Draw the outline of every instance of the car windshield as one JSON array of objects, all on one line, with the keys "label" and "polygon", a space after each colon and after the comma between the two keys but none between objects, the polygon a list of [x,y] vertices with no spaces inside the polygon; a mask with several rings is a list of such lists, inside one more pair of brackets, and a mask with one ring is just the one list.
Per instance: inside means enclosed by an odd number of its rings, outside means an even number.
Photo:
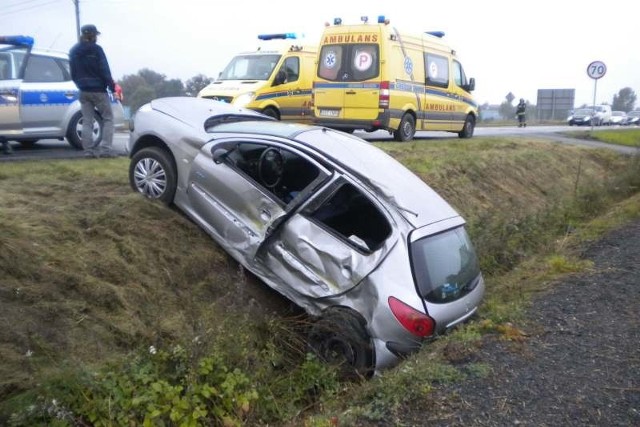
[{"label": "car windshield", "polygon": [[477,285],[480,273],[479,264],[475,250],[464,227],[459,227],[434,235],[425,237],[411,244],[411,260],[420,295],[429,302],[438,303],[444,303],[456,300],[467,294]]},{"label": "car windshield", "polygon": [[578,109],[575,111],[575,115],[587,115],[592,114],[593,110],[591,109]]},{"label": "car windshield", "polygon": [[222,81],[227,80],[268,80],[280,59],[281,55],[253,54],[239,55],[233,58],[220,75],[218,79]]},{"label": "car windshield", "polygon": [[627,115],[633,117],[640,117],[640,111],[632,111],[627,114]]},{"label": "car windshield", "polygon": [[612,112],[612,115],[615,116],[623,116],[626,114],[623,112],[619,111],[616,111]]}]

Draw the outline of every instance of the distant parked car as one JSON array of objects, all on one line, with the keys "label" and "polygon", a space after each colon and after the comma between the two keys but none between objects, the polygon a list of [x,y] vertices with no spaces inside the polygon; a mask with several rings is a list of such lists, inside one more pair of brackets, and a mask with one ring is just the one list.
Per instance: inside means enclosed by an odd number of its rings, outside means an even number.
[{"label": "distant parked car", "polygon": [[627,125],[633,125],[637,126],[640,125],[640,110],[634,110],[627,113],[627,116],[624,124]]},{"label": "distant parked car", "polygon": [[613,111],[611,117],[611,124],[614,125],[621,125],[625,123],[627,117],[627,113],[623,111]]},{"label": "distant parked car", "polygon": [[572,115],[568,119],[568,123],[570,126],[577,125],[575,126],[586,125],[591,125],[594,117],[594,112],[593,108],[579,108],[574,111]]},{"label": "distant parked car", "polygon": [[128,146],[130,155],[129,180],[133,189],[149,198],[175,205],[211,236],[228,253],[267,284],[302,307],[316,319],[309,334],[310,346],[325,360],[343,365],[364,375],[392,365],[430,339],[469,318],[477,309],[485,290],[477,258],[461,216],[427,184],[386,153],[358,137],[323,127],[281,122],[251,110],[203,98],[177,97],[157,99],[137,110]]},{"label": "distant parked car", "polygon": [[[8,140],[17,141],[23,145],[32,145],[40,139],[67,139],[70,145],[77,149],[82,149],[81,135],[83,122],[79,99],[79,90],[71,79],[68,54],[34,49],[34,38],[27,36],[0,36],[0,136]],[[115,129],[125,129],[124,108],[113,95],[111,99]],[[98,114],[93,126],[93,141],[98,144],[102,137],[102,119]]]}]

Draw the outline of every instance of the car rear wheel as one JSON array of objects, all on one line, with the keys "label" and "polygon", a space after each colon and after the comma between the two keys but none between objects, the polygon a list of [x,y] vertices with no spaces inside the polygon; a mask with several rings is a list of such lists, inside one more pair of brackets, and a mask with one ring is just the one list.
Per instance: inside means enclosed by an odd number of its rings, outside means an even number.
[{"label": "car rear wheel", "polygon": [[346,378],[369,377],[373,372],[374,359],[372,343],[364,325],[364,321],[355,313],[348,309],[341,308],[331,310],[313,324],[309,336],[309,343],[313,352],[322,360],[331,365],[337,366],[342,376]]},{"label": "car rear wheel", "polygon": [[462,129],[458,134],[459,138],[470,138],[473,136],[475,127],[475,120],[473,116],[469,114],[466,118],[465,121],[464,125]]},{"label": "car rear wheel", "polygon": [[156,199],[166,204],[172,203],[175,193],[177,185],[177,177],[176,168],[172,158],[168,152],[157,147],[149,147],[141,150],[133,155],[129,168],[129,179],[131,187],[136,191],[151,199]]},{"label": "car rear wheel", "polygon": [[[79,150],[83,150],[82,139],[82,133],[83,119],[82,115],[79,111],[71,120],[68,127],[66,137],[70,145],[74,148]],[[95,119],[93,125],[92,133],[93,147],[99,144],[102,138],[103,126],[101,117],[96,113]]]},{"label": "car rear wheel", "polygon": [[415,119],[413,115],[409,113],[405,113],[402,118],[398,129],[394,131],[394,137],[396,141],[403,142],[410,141],[415,136],[416,128]]}]

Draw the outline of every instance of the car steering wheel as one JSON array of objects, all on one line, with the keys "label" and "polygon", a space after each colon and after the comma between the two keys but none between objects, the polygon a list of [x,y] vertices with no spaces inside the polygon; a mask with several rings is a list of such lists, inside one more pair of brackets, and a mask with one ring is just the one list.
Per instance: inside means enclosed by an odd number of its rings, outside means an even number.
[{"label": "car steering wheel", "polygon": [[277,149],[272,147],[264,150],[259,159],[258,166],[258,174],[261,182],[268,188],[274,188],[281,182],[284,170],[284,159],[281,152]]}]

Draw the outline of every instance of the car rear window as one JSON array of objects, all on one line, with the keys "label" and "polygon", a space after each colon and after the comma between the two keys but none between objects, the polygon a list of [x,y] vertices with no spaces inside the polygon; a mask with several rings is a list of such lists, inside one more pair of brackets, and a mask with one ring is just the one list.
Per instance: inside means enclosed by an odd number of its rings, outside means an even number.
[{"label": "car rear window", "polygon": [[477,256],[474,248],[464,227],[458,227],[447,231],[426,237],[412,243],[410,249],[412,266],[419,293],[427,301],[435,303],[447,303],[460,298],[469,293],[478,283],[480,272]]},{"label": "car rear window", "polygon": [[337,44],[323,46],[320,53],[320,60],[318,66],[318,76],[326,80],[333,81],[362,81],[371,79],[377,77],[379,73],[379,45],[375,44]]}]

